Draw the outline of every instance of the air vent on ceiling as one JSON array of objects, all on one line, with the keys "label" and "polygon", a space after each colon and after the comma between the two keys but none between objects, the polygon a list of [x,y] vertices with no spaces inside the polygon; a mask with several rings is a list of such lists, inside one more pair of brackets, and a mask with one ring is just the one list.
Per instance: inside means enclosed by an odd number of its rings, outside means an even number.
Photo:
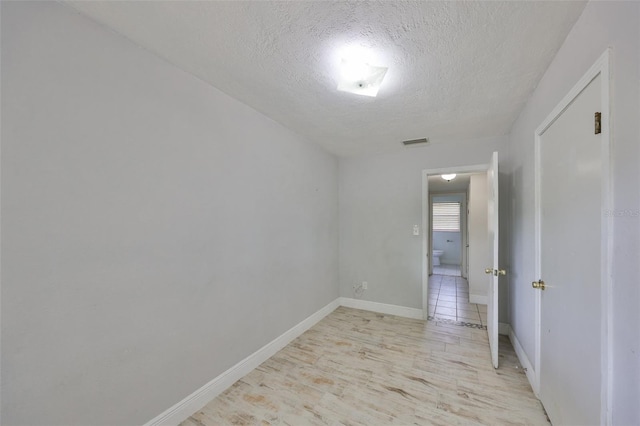
[{"label": "air vent on ceiling", "polygon": [[426,144],[429,142],[427,138],[422,138],[420,139],[408,140],[401,142],[406,146],[421,144]]}]

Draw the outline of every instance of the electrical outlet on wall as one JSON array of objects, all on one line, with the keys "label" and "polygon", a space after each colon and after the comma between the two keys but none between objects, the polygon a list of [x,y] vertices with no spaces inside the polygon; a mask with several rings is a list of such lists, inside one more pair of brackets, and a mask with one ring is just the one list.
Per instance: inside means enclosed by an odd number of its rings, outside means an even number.
[{"label": "electrical outlet on wall", "polygon": [[365,281],[363,281],[362,284],[362,288],[363,290],[367,290],[368,288],[368,283]]}]

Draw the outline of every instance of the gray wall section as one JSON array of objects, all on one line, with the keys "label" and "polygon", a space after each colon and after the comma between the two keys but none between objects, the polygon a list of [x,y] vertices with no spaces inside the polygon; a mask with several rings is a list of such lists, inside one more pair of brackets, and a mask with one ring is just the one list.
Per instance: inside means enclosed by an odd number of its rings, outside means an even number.
[{"label": "gray wall section", "polygon": [[143,424],[338,297],[338,160],[262,115],[58,3],[2,3],[2,425],[75,424]]},{"label": "gray wall section", "polygon": [[589,2],[513,127],[509,143],[509,158],[503,170],[509,176],[511,237],[511,273],[510,322],[529,359],[534,362],[535,347],[534,330],[534,293],[530,287],[532,281],[538,278],[534,274],[534,145],[534,131],[561,100],[608,47],[612,47],[612,154],[614,210],[633,213],[616,217],[613,221],[613,349],[613,424],[640,424],[640,327],[640,288],[638,284],[640,251],[640,218],[634,213],[640,210],[640,168],[640,128],[640,4],[636,2]]},{"label": "gray wall section", "polygon": [[[507,137],[466,141],[455,141],[423,147],[406,149],[393,154],[381,155],[362,158],[340,158],[340,295],[354,298],[353,283],[368,281],[368,288],[361,297],[365,300],[421,309],[422,267],[422,236],[412,236],[413,225],[422,223],[422,170],[482,164],[487,164],[493,151],[502,151]],[[507,285],[500,283],[500,321],[507,322]],[[508,252],[506,245],[501,248],[501,257],[505,259]],[[508,202],[501,192],[501,202]]]}]

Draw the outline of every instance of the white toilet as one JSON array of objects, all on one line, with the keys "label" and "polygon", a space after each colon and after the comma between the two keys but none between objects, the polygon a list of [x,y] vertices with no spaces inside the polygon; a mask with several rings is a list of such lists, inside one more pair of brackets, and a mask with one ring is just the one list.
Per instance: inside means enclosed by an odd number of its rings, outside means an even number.
[{"label": "white toilet", "polygon": [[444,252],[443,250],[433,249],[432,254],[432,260],[433,260],[432,264],[433,266],[437,266],[441,264],[440,262],[440,258],[443,254]]}]

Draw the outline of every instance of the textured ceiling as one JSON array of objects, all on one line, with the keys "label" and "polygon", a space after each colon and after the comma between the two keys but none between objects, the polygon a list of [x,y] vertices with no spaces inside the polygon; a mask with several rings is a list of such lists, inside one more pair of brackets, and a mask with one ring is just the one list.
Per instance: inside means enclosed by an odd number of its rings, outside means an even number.
[{"label": "textured ceiling", "polygon": [[[583,8],[584,2],[398,2],[254,1],[250,2],[190,1],[74,1],[67,4],[268,116],[340,156],[354,156],[402,149],[401,140],[428,137],[433,144],[453,139],[472,139],[506,134]],[[377,97],[370,98],[337,91],[338,66],[345,49],[357,49],[367,56],[370,64],[390,67]]]}]

